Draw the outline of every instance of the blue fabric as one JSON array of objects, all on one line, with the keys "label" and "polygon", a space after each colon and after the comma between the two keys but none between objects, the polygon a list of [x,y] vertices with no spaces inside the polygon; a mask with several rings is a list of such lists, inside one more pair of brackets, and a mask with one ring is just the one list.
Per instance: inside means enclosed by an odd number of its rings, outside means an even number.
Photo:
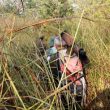
[{"label": "blue fabric", "polygon": [[54,47],[51,48],[47,50],[47,55],[51,55],[57,53],[57,49]]},{"label": "blue fabric", "polygon": [[53,35],[50,39],[49,44],[50,47],[53,47],[54,45],[54,37]]}]

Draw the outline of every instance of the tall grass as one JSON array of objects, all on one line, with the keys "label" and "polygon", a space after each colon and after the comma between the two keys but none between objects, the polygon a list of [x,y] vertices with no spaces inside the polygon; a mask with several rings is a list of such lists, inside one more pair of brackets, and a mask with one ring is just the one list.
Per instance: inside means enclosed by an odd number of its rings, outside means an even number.
[{"label": "tall grass", "polygon": [[[94,22],[86,19],[82,19],[78,31],[77,28],[80,18],[76,18],[69,20],[65,20],[60,22],[43,25],[37,28],[32,28],[26,29],[16,33],[12,33],[11,36],[2,33],[3,36],[4,34],[4,38],[1,44],[1,54],[0,58],[1,61],[0,66],[1,64],[0,73],[1,76],[0,81],[0,109],[6,109],[6,108],[10,110],[12,109],[23,110],[54,110],[59,109],[57,110],[62,110],[64,109],[64,105],[62,103],[60,99],[60,92],[66,88],[69,84],[62,88],[56,89],[54,80],[51,71],[49,71],[48,66],[48,62],[45,62],[45,61],[44,57],[39,57],[36,53],[37,48],[35,42],[36,38],[43,34],[46,35],[46,41],[51,36],[51,32],[53,35],[55,30],[59,33],[65,29],[67,29],[74,37],[75,35],[76,30],[77,30],[76,42],[87,51],[87,55],[88,55],[90,59],[90,63],[89,68],[87,71],[88,75],[87,74],[88,88],[88,105],[90,104],[91,109],[95,107],[99,108],[109,106],[108,96],[109,94],[102,94],[104,98],[102,99],[99,94],[103,93],[103,91],[106,93],[110,86],[110,52],[110,31],[109,29],[110,25],[110,21],[103,19],[92,17],[90,18],[95,19]],[[10,22],[10,25],[8,24],[9,27],[14,28],[22,25],[22,23],[20,24],[19,18],[15,18],[15,22]],[[72,97],[70,93],[68,91],[64,91],[66,95],[67,100],[71,97]],[[92,100],[96,98],[97,100],[97,96],[99,98],[93,106]],[[24,25],[27,23],[23,21]],[[6,22],[3,23],[7,26]],[[47,43],[48,45],[48,40]]]}]

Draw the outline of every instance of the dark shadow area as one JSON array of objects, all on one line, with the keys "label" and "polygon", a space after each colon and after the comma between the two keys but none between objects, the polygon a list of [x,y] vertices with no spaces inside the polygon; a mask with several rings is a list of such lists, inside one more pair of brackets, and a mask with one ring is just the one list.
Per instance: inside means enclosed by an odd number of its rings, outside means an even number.
[{"label": "dark shadow area", "polygon": [[100,92],[97,93],[97,97],[93,99],[89,105],[88,104],[87,110],[110,110],[110,88],[106,89],[104,91]]}]

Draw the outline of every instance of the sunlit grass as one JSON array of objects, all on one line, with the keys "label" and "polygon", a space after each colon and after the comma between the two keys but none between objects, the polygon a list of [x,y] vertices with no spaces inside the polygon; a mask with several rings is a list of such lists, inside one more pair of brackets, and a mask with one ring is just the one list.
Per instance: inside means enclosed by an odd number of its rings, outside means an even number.
[{"label": "sunlit grass", "polygon": [[[62,91],[70,85],[68,84],[63,87],[58,86],[58,88],[55,87],[55,83],[51,72],[48,68],[48,63],[46,63],[43,57],[37,57],[36,59],[36,51],[38,47],[36,47],[35,42],[36,38],[43,34],[44,34],[47,40],[50,37],[52,32],[54,32],[54,29],[58,31],[59,35],[64,29],[67,29],[74,36],[76,37],[76,42],[87,51],[87,55],[88,55],[90,59],[90,63],[89,67],[87,71],[88,89],[88,97],[89,103],[96,97],[98,96],[98,92],[104,91],[106,89],[110,87],[109,82],[110,84],[110,30],[108,29],[110,25],[110,22],[106,20],[102,20],[102,22],[98,17],[99,21],[94,22],[82,19],[79,26],[77,31],[78,22],[79,23],[79,19],[74,18],[76,19],[69,20],[65,20],[61,22],[43,25],[37,28],[32,28],[26,29],[16,33],[12,33],[11,36],[5,34],[4,42],[1,43],[1,49],[2,53],[0,57],[1,63],[1,69],[0,76],[1,74],[0,83],[0,108],[9,108],[7,107],[14,108],[24,110],[47,110],[56,110],[56,105],[58,105],[58,110],[63,110],[64,108],[60,100],[60,102],[59,103],[59,98],[61,91]],[[15,22],[4,22],[4,25],[8,27],[12,28],[22,26],[27,24],[27,22],[23,20],[25,18],[18,18],[18,16],[14,18]],[[69,96],[69,93],[67,93],[67,100]],[[21,23],[19,19],[23,19]],[[75,36],[75,32],[77,32],[77,35]],[[8,21],[8,18],[5,20]],[[47,43],[48,45],[48,40]]]}]

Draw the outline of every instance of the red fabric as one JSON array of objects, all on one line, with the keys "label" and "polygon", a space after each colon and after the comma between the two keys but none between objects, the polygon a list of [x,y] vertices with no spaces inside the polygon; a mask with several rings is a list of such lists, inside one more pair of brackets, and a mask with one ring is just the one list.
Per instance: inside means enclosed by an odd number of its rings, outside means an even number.
[{"label": "red fabric", "polygon": [[[71,77],[68,78],[69,80],[74,81],[75,79],[75,78],[71,76]],[[64,72],[64,68],[65,68],[63,64],[61,66],[61,71]],[[67,76],[71,74],[70,72],[66,70],[66,74]]]}]

